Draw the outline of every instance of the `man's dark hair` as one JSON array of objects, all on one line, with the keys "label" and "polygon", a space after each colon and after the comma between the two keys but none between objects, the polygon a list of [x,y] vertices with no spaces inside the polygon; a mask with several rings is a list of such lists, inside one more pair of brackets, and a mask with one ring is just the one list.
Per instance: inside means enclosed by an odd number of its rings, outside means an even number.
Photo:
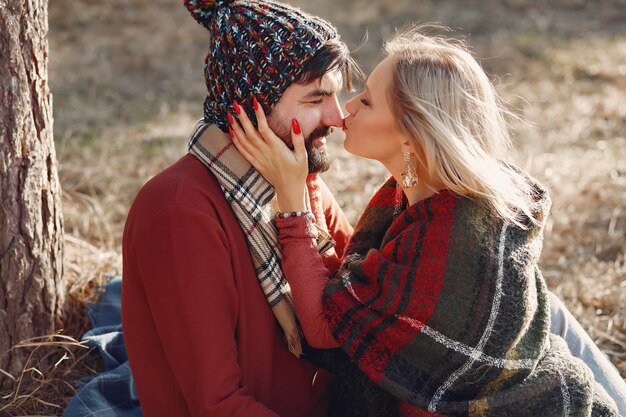
[{"label": "man's dark hair", "polygon": [[326,42],[322,48],[308,61],[306,62],[300,75],[294,82],[301,84],[306,84],[321,78],[330,71],[337,70],[341,72],[346,90],[352,91],[355,81],[359,81],[364,79],[363,72],[351,56],[348,46],[337,37]]}]

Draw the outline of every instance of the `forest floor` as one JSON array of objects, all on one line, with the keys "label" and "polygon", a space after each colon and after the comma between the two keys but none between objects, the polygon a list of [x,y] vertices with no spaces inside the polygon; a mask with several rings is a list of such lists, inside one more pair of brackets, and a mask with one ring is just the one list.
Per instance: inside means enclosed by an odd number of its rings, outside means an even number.
[{"label": "forest floor", "polygon": [[[534,0],[355,0],[306,2],[302,0],[291,3],[334,22],[366,73],[381,59],[381,42],[407,23],[438,22],[453,29],[450,36],[465,37],[484,68],[498,83],[498,90],[514,111],[528,122],[514,124],[518,164],[547,186],[554,203],[546,231],[541,267],[549,287],[558,294],[620,371],[626,377],[626,32],[624,0],[555,0],[547,3]],[[126,212],[136,193],[147,180],[182,156],[195,121],[201,117],[204,94],[203,59],[207,52],[207,31],[193,20],[179,2],[164,0],[109,1],[83,0],[53,0],[49,4],[50,84],[54,97],[55,141],[63,194],[63,208],[66,236],[65,273],[76,316],[67,331],[77,339],[88,324],[82,304],[107,275],[121,274],[121,239]],[[384,181],[385,169],[379,164],[352,156],[343,151],[341,134],[335,134],[328,142],[336,161],[324,178],[353,223],[377,187]],[[49,415],[56,408],[40,405],[30,410]],[[63,406],[67,398],[58,398],[56,404]]]}]

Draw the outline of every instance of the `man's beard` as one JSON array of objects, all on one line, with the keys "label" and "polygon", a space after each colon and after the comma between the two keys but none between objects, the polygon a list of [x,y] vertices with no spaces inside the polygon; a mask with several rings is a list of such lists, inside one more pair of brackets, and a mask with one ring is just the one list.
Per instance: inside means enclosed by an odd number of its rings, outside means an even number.
[{"label": "man's beard", "polygon": [[[319,126],[305,138],[305,147],[308,157],[308,165],[309,173],[319,173],[327,171],[331,167],[332,160],[328,152],[326,145],[322,145],[318,147],[314,146],[313,143],[316,139],[323,137],[327,137],[331,130],[329,127]],[[280,139],[282,139],[292,150],[293,146],[291,138],[291,128],[281,123],[274,123],[274,119],[268,116],[268,125]]]}]

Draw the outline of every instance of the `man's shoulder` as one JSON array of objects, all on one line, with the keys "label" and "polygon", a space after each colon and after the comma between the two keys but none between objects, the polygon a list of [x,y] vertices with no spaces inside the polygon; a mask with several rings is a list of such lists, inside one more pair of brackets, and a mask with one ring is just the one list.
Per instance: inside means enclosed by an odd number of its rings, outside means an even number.
[{"label": "man's shoulder", "polygon": [[228,207],[217,181],[213,174],[197,158],[190,154],[186,154],[173,164],[147,182],[139,191],[131,208],[131,212],[148,210],[154,212],[168,206],[183,206],[203,211],[213,212]]}]

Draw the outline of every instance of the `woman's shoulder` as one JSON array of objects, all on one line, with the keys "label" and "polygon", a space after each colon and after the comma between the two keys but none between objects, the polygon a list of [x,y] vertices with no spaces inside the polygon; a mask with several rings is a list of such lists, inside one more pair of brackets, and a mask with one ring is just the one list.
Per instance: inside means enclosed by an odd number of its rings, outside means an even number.
[{"label": "woman's shoulder", "polygon": [[[526,225],[525,230],[534,230],[538,228],[542,228],[550,211],[552,203],[549,192],[545,186],[539,181],[526,172],[513,165],[509,164],[507,166],[518,173],[528,192],[526,196],[528,202],[528,206],[533,217],[534,222],[520,213],[522,223]],[[481,229],[484,224],[501,224],[508,223],[495,213],[487,201],[479,196],[465,196],[458,194],[454,194],[455,212],[458,217],[463,217],[468,226],[473,226]]]}]

